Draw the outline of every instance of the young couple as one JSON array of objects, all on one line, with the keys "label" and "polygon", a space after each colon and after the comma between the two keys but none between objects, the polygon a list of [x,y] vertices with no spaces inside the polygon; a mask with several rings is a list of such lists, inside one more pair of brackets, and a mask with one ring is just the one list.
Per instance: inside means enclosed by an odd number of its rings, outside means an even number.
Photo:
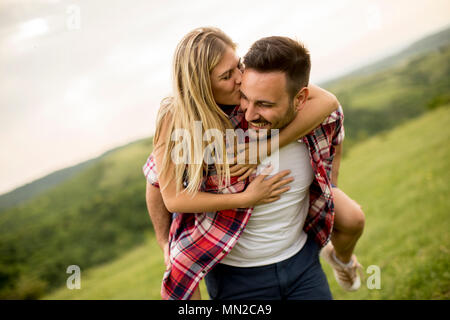
[{"label": "young couple", "polygon": [[[358,204],[336,187],[344,133],[342,109],[334,96],[321,88],[309,84],[310,62],[309,53],[301,43],[285,37],[267,37],[255,42],[243,59],[245,70],[235,52],[235,45],[227,35],[217,28],[198,28],[187,34],[177,46],[173,64],[173,96],[162,101],[158,119],[153,151],[143,168],[147,181],[146,201],[159,244],[163,250],[166,264],[161,293],[163,299],[200,299],[198,284],[204,276],[210,299],[332,299],[325,275],[320,265],[319,254],[331,265],[338,283],[347,290],[356,290],[360,286],[359,265],[353,252],[364,225],[364,215]],[[209,142],[203,140],[204,133],[213,130],[241,129],[246,130],[279,129],[279,135],[269,139],[278,139],[279,149],[271,150],[266,158],[257,158],[257,164],[250,163],[230,165],[226,162],[217,161],[213,164],[197,161],[185,163],[173,162],[173,155],[178,153],[178,140],[171,134],[177,129],[184,129],[191,138],[190,159],[203,159],[205,145]],[[279,171],[271,173],[269,168],[256,176],[256,170],[276,161]],[[213,157],[217,160],[225,154],[225,150],[214,150]],[[194,130],[194,121],[201,121],[203,130]],[[250,147],[246,144],[247,161]]]}]

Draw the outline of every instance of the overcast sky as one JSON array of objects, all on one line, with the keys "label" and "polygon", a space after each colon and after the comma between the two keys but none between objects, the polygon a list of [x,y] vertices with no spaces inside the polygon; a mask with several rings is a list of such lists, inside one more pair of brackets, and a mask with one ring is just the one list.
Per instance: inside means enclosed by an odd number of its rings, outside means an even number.
[{"label": "overcast sky", "polygon": [[448,26],[450,22],[450,0],[381,0],[253,1],[231,0],[221,1],[137,1],[88,0],[84,1],[28,0],[0,0],[0,194],[59,169],[93,158],[112,148],[150,135],[154,132],[156,115],[161,98],[170,93],[171,60],[176,45],[183,35],[199,26],[216,26],[224,30],[239,45],[238,52],[243,56],[252,42],[264,36],[281,35],[293,37],[304,42],[312,53],[312,82],[316,83],[342,74],[402,48],[410,42]]}]

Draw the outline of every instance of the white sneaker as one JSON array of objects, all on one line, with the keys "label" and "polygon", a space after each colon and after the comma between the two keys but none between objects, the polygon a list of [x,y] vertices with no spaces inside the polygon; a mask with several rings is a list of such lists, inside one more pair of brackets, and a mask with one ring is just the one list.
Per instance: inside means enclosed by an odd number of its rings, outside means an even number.
[{"label": "white sneaker", "polygon": [[355,291],[359,289],[361,285],[361,279],[359,273],[361,272],[362,266],[359,264],[355,255],[352,255],[351,260],[348,264],[343,263],[336,258],[334,248],[330,241],[325,247],[321,250],[320,255],[332,268],[336,279],[339,285],[344,289],[348,291]]}]

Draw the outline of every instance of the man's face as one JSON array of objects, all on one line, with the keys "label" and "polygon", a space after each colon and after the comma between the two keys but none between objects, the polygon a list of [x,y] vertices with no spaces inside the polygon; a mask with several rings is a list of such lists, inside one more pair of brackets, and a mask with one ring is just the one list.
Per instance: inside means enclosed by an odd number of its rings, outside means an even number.
[{"label": "man's face", "polygon": [[286,88],[286,75],[282,72],[274,72],[262,73],[252,69],[245,69],[242,79],[241,88],[241,108],[245,113],[245,117],[249,124],[249,128],[254,130],[265,129],[282,129],[294,119],[298,109],[294,105],[294,100],[291,100]]}]

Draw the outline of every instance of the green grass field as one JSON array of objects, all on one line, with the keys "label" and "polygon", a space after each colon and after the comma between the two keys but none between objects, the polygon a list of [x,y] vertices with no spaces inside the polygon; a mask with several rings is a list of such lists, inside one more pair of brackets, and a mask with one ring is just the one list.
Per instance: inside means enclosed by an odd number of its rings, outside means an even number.
[{"label": "green grass field", "polygon": [[[364,276],[361,289],[354,293],[347,293],[339,288],[328,265],[323,263],[335,299],[450,299],[450,241],[448,233],[450,225],[449,177],[450,169],[450,106],[437,109],[399,127],[391,132],[376,136],[355,147],[346,155],[341,167],[340,188],[361,204],[366,214],[366,229],[357,247],[356,253],[364,267]],[[145,244],[134,249],[112,262],[86,270],[81,270],[81,290],[70,290],[63,286],[43,299],[158,299],[163,269],[162,254],[153,236],[148,236]],[[377,265],[381,271],[381,288],[369,290],[365,281],[370,275],[365,272],[370,265]],[[201,288],[203,297],[208,298],[203,282]]]},{"label": "green grass field", "polygon": [[163,263],[162,252],[159,248],[154,236],[148,236],[146,243],[132,250],[113,262],[98,266],[85,271],[81,269],[81,289],[68,290],[67,287],[63,287],[42,299],[158,299],[160,290],[162,276],[164,271]]},{"label": "green grass field", "polygon": [[369,290],[364,280],[361,290],[355,293],[347,293],[339,288],[328,265],[324,265],[335,299],[450,299],[450,240],[448,232],[450,227],[449,209],[450,153],[449,143],[450,139],[450,108],[447,106],[426,114],[420,118],[404,125],[387,134],[379,135],[356,147],[350,151],[342,165],[340,188],[361,204],[366,216],[366,227],[355,251],[366,270],[369,265],[378,265],[381,269],[381,290]]}]

